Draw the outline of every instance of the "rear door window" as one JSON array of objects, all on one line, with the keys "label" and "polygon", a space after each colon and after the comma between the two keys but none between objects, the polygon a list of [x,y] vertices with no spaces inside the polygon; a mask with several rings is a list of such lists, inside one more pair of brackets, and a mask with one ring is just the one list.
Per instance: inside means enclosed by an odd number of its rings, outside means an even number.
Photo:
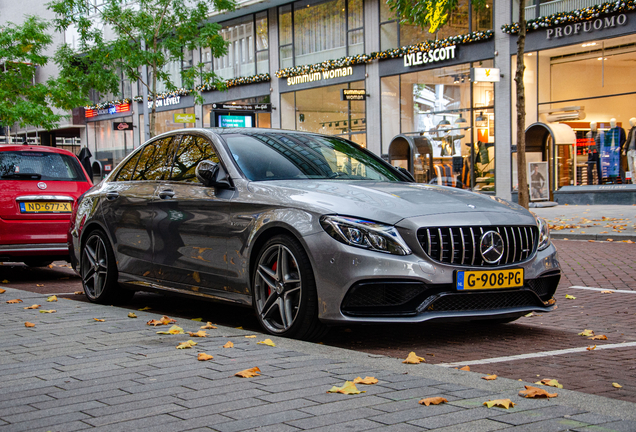
[{"label": "rear door window", "polygon": [[169,176],[169,171],[174,153],[173,141],[173,137],[167,137],[147,145],[142,151],[139,157],[133,176],[132,180],[162,180]]},{"label": "rear door window", "polygon": [[197,166],[201,161],[210,160],[219,164],[219,159],[211,142],[207,138],[191,135],[184,135],[175,156],[170,180],[174,181],[197,182],[195,171]]},{"label": "rear door window", "polygon": [[0,151],[0,180],[34,180],[57,181],[87,181],[79,163],[74,157],[65,154],[31,151]]},{"label": "rear door window", "polygon": [[139,158],[140,152],[136,152],[138,153],[131,157],[119,171],[115,181],[129,181],[133,178],[133,174],[137,163]]}]

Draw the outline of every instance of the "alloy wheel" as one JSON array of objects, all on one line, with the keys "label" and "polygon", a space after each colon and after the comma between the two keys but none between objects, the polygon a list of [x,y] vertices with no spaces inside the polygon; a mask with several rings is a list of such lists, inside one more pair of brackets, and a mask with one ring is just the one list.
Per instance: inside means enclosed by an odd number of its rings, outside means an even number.
[{"label": "alloy wheel", "polygon": [[98,235],[94,235],[89,238],[84,247],[82,256],[81,269],[81,274],[84,287],[88,296],[93,299],[99,298],[103,293],[107,283],[108,265],[108,256],[104,240]]}]

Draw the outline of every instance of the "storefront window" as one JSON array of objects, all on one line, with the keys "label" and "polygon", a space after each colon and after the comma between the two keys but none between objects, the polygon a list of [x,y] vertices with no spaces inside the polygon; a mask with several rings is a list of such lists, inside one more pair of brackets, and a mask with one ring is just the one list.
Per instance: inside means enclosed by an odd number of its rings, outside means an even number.
[{"label": "storefront window", "polygon": [[[494,191],[494,92],[492,83],[470,83],[470,63],[456,66],[381,78],[382,134],[382,152],[390,152],[390,146],[397,135],[401,134],[416,139],[428,151],[420,153],[416,152],[416,158],[427,159],[413,161],[416,180],[484,191]],[[481,67],[492,66],[492,61],[472,64]],[[432,165],[428,159],[432,157]]]},{"label": "storefront window", "polygon": [[312,0],[302,0],[279,8],[280,67],[284,68],[296,65],[314,64],[327,60],[363,53],[364,49],[363,14],[363,0],[332,0],[328,1]]},{"label": "storefront window", "polygon": [[281,94],[281,127],[284,129],[313,132],[339,136],[354,141],[366,148],[366,108],[365,101],[341,101],[341,89],[365,89],[363,80],[347,84],[336,85]]},{"label": "storefront window", "polygon": [[133,149],[133,139],[132,130],[119,130],[114,128],[113,124],[117,122],[132,122],[132,117],[125,117],[115,119],[91,122],[87,122],[87,134],[88,146],[93,154],[93,171],[98,179],[111,172],[117,164],[127,156]]}]

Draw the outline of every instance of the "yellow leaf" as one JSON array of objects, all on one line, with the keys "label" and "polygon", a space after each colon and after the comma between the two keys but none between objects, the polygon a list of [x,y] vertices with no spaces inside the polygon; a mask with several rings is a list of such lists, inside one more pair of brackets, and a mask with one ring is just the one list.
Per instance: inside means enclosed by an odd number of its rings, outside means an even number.
[{"label": "yellow leaf", "polygon": [[547,378],[535,383],[536,384],[545,385],[562,389],[563,387],[563,385],[559,383],[556,379],[551,379]]},{"label": "yellow leaf", "polygon": [[248,369],[235,373],[235,376],[245,378],[249,378],[254,377],[260,375],[258,372],[261,370],[257,367],[253,367],[253,368]]},{"label": "yellow leaf", "polygon": [[564,297],[567,299],[575,300],[576,298],[577,297],[568,294]]},{"label": "yellow leaf", "polygon": [[508,409],[515,406],[515,403],[513,402],[509,399],[497,399],[499,400],[495,400],[484,402],[483,405],[485,405],[489,408],[491,408],[494,406],[503,408]]},{"label": "yellow leaf", "polygon": [[36,287],[42,287],[45,285],[43,284],[36,284]]},{"label": "yellow leaf", "polygon": [[596,345],[592,346],[590,346],[586,348],[588,351],[591,351],[596,349]]},{"label": "yellow leaf", "polygon": [[75,290],[74,295],[83,295],[84,293],[84,291],[76,291]]},{"label": "yellow leaf", "polygon": [[126,315],[130,318],[137,318],[137,315],[135,313],[131,312]]},{"label": "yellow leaf", "polygon": [[527,317],[531,317],[535,315],[531,312],[525,315],[523,316]]},{"label": "yellow leaf", "polygon": [[11,304],[15,304],[22,303],[22,300],[20,299],[15,299],[7,301],[6,302],[6,303]]},{"label": "yellow leaf", "polygon": [[422,362],[425,362],[425,358],[417,356],[414,352],[410,352],[406,359],[401,363],[410,364],[418,364]]},{"label": "yellow leaf", "polygon": [[46,301],[49,302],[56,302],[58,300],[56,296],[54,295],[50,296],[49,296]]},{"label": "yellow leaf", "polygon": [[197,343],[192,341],[193,340],[187,340],[189,341],[179,343],[176,347],[178,349],[187,349],[197,345]]},{"label": "yellow leaf", "polygon": [[427,398],[419,400],[418,403],[426,406],[433,405],[437,405],[442,403],[446,403],[449,401],[445,398],[441,397],[429,397],[431,398]]},{"label": "yellow leaf", "polygon": [[168,317],[164,315],[160,320],[160,321],[163,325],[167,325],[172,323],[176,323],[177,321],[174,319]]},{"label": "yellow leaf", "polygon": [[6,292],[6,290],[1,288],[0,289],[0,294],[2,294]]},{"label": "yellow leaf", "polygon": [[354,384],[358,384],[371,385],[376,384],[379,382],[376,378],[367,376],[363,379],[360,377],[355,378],[353,381]]},{"label": "yellow leaf", "polygon": [[167,331],[163,331],[155,332],[158,334],[169,335],[184,334],[184,332],[182,328],[178,326],[174,325],[170,327],[171,328]]},{"label": "yellow leaf", "polygon": [[470,367],[468,366],[469,365],[465,366],[461,368],[459,368],[459,370],[466,371],[470,371]]},{"label": "yellow leaf", "polygon": [[141,311],[147,311],[152,309],[153,308],[147,306],[139,309],[137,310]]},{"label": "yellow leaf", "polygon": [[200,329],[216,329],[217,327],[211,324],[213,323],[210,322],[206,322],[208,323],[204,326],[201,326]]},{"label": "yellow leaf", "polygon": [[489,375],[482,377],[482,379],[487,380],[493,380],[497,379],[497,375],[493,374],[494,375]]},{"label": "yellow leaf", "polygon": [[341,387],[333,386],[329,391],[328,389],[327,393],[339,393],[352,395],[357,394],[363,393],[366,391],[359,391],[356,387],[354,383],[350,381],[346,381]]},{"label": "yellow leaf", "polygon": [[188,331],[187,333],[192,337],[206,337],[208,336],[206,332],[204,330],[200,330],[197,332],[192,332]]},{"label": "yellow leaf", "polygon": [[269,338],[262,341],[257,343],[257,344],[261,344],[269,346],[274,347],[276,346],[274,342],[270,339]]},{"label": "yellow leaf", "polygon": [[624,387],[619,384],[615,382],[611,384],[613,385],[612,386],[615,388],[621,388]]},{"label": "yellow leaf", "polygon": [[604,290],[600,292],[603,294],[611,294],[615,292],[611,290],[610,290]]},{"label": "yellow leaf", "polygon": [[233,348],[234,346],[233,342],[229,341],[222,347],[225,348]]},{"label": "yellow leaf", "polygon": [[583,336],[592,336],[594,335],[594,331],[593,330],[585,329],[583,332],[579,333],[578,334],[578,335]]},{"label": "yellow leaf", "polygon": [[244,337],[246,338],[256,338],[256,335],[248,335],[246,336]]},{"label": "yellow leaf", "polygon": [[197,359],[200,361],[205,361],[213,359],[213,357],[214,356],[203,353],[199,353]]},{"label": "yellow leaf", "polygon": [[24,307],[24,309],[37,309],[41,307],[41,305],[35,304],[33,305],[28,307]]},{"label": "yellow leaf", "polygon": [[526,390],[519,391],[519,396],[527,398],[553,398],[559,395],[556,393],[548,393],[546,390],[531,386],[525,385]]},{"label": "yellow leaf", "polygon": [[190,320],[200,322],[202,321],[202,318],[195,318]]},{"label": "yellow leaf", "polygon": [[57,311],[55,310],[40,310],[40,313],[54,313]]},{"label": "yellow leaf", "polygon": [[200,283],[201,281],[200,276],[198,272],[193,272],[192,277],[197,283]]},{"label": "yellow leaf", "polygon": [[237,329],[243,329],[243,327],[241,326],[237,327],[235,328]]},{"label": "yellow leaf", "polygon": [[606,340],[608,339],[606,335],[596,335],[592,337],[590,337],[587,339],[594,340]]},{"label": "yellow leaf", "polygon": [[25,321],[25,327],[35,327],[35,324],[27,321],[26,323]]},{"label": "yellow leaf", "polygon": [[5,279],[6,280],[2,280],[2,283],[5,284],[11,283],[9,281]]},{"label": "yellow leaf", "polygon": [[105,319],[92,318],[96,321],[99,322],[105,322]]}]

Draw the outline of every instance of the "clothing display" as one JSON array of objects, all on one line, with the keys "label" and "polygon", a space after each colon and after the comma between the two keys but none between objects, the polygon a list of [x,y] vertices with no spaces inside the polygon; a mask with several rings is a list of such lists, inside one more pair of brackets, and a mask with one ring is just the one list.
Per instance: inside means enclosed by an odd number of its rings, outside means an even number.
[{"label": "clothing display", "polygon": [[623,148],[627,159],[628,169],[631,173],[631,183],[636,185],[636,176],[634,172],[636,159],[636,127],[632,127],[629,132]]},{"label": "clothing display", "polygon": [[613,183],[619,175],[620,167],[620,152],[626,140],[625,131],[620,127],[615,127],[607,131],[603,145],[601,147],[601,164],[603,176]]},{"label": "clothing display", "polygon": [[[587,178],[587,184],[589,185],[602,183],[602,175],[600,159],[598,151],[602,146],[604,142],[604,133],[597,131],[591,131],[586,135],[589,139],[588,144]],[[597,173],[596,183],[594,183],[593,174],[595,170]]]}]

